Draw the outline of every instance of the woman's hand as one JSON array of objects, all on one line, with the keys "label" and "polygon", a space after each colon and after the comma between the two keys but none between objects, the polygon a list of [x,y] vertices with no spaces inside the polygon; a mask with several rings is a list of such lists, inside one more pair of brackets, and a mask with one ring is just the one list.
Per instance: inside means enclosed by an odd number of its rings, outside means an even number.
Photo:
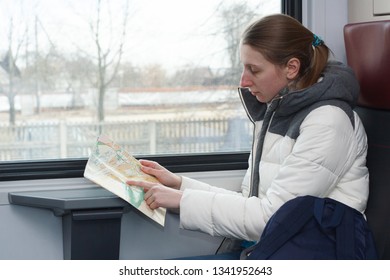
[{"label": "woman's hand", "polygon": [[141,167],[142,171],[157,178],[160,183],[164,185],[172,188],[177,190],[181,188],[180,187],[182,182],[182,177],[171,172],[156,162],[142,159],[138,161],[140,162],[142,166]]},{"label": "woman's hand", "polygon": [[145,193],[144,198],[147,205],[153,210],[160,207],[169,208],[180,208],[180,202],[182,195],[182,191],[175,189],[159,184],[144,181],[140,181],[128,180],[126,183],[129,185],[138,186],[143,188]]}]

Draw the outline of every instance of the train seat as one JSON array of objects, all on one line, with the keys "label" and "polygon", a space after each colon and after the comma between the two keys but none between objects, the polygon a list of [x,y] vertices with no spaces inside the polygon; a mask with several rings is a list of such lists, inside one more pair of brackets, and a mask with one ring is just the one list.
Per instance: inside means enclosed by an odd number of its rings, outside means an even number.
[{"label": "train seat", "polygon": [[380,21],[347,24],[344,28],[344,38],[348,65],[354,70],[360,85],[360,95],[356,111],[361,118],[366,130],[368,138],[368,147],[367,164],[370,174],[370,193],[366,213],[369,226],[373,232],[380,259],[390,259],[390,20]]}]

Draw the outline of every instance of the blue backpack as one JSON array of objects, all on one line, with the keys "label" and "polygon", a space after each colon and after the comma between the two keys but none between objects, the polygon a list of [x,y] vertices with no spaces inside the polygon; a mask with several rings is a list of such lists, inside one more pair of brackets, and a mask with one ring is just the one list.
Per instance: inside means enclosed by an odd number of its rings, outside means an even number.
[{"label": "blue backpack", "polygon": [[264,230],[259,241],[254,245],[244,250],[241,254],[241,259],[277,259],[281,260],[338,259],[377,259],[377,254],[372,234],[364,217],[360,212],[337,201],[329,198],[319,198],[311,196],[302,196],[291,200],[286,203],[271,217]]}]

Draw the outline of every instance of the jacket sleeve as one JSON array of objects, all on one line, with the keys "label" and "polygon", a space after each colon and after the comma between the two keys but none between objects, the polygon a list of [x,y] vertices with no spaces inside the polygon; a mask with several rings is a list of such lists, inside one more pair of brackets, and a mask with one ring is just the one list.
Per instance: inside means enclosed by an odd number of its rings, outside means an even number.
[{"label": "jacket sleeve", "polygon": [[[206,183],[183,176],[181,188],[183,195],[180,205],[180,224],[181,228],[193,230],[199,230],[207,233],[211,235],[219,235],[236,238],[245,239],[245,231],[237,227],[231,230],[225,228],[227,223],[228,225],[230,213],[218,208],[228,206],[227,208],[235,212],[235,208],[246,203],[246,199],[249,193],[250,169],[250,165],[243,179],[240,192],[231,191],[220,187],[212,186]],[[217,229],[221,220],[224,222],[220,226],[226,229],[220,230]],[[216,221],[214,221],[213,214],[218,216]],[[217,206],[219,200],[223,203]],[[241,235],[236,232],[241,230]],[[216,202],[213,200],[217,198]]]},{"label": "jacket sleeve", "polygon": [[228,192],[214,192],[207,188],[189,188],[184,190],[180,206],[181,228],[203,231],[212,235],[219,235],[248,240],[258,240],[268,220],[282,204],[295,197],[303,195],[326,196],[336,187],[341,178],[351,167],[355,160],[358,148],[354,131],[350,121],[346,114],[337,107],[325,106],[311,112],[301,124],[299,137],[295,140],[289,139],[296,142],[280,164],[275,164],[271,162],[266,163],[270,150],[263,154],[261,169],[261,184],[258,197],[248,197],[241,195],[232,195]]}]

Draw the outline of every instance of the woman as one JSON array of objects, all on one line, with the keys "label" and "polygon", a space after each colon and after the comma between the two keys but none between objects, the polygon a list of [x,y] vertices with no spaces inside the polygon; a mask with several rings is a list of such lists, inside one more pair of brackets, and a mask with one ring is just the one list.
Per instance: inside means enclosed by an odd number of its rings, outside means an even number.
[{"label": "woman", "polygon": [[157,177],[161,184],[129,181],[130,185],[137,185],[145,188],[145,200],[152,209],[159,207],[180,208],[180,224],[182,228],[202,231],[210,234],[251,241],[257,241],[271,216],[286,202],[299,196],[310,195],[317,197],[328,197],[343,203],[363,213],[365,209],[368,196],[368,171],[366,167],[366,153],[367,147],[366,134],[357,114],[353,111],[359,92],[359,86],[351,69],[338,62],[328,61],[329,50],[322,40],[294,19],[285,15],[273,15],[262,18],[250,25],[243,34],[240,52],[240,57],[244,67],[241,78],[240,97],[249,117],[255,126],[253,147],[249,161],[249,167],[242,183],[241,192],[229,191],[174,174],[154,162],[142,160],[143,171]]}]

